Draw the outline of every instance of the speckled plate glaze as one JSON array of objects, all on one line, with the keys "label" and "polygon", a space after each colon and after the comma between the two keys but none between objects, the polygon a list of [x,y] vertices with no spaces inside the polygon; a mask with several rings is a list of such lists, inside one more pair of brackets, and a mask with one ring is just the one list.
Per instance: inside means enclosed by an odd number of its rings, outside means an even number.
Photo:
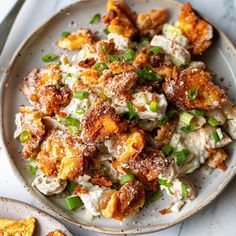
[{"label": "speckled plate glaze", "polygon": [[43,212],[25,203],[15,200],[7,198],[0,197],[0,219],[2,218],[6,218],[16,220],[24,220],[28,218],[29,217],[34,217],[36,220],[36,225],[34,235],[40,236],[44,236],[48,234],[48,233],[57,229],[64,233],[67,236],[72,236],[72,234],[59,222],[50,216]]},{"label": "speckled plate glaze", "polygon": [[[28,103],[18,89],[24,75],[33,68],[44,66],[43,62],[40,59],[45,53],[54,52],[61,54],[64,52],[55,47],[54,43],[60,36],[61,32],[66,31],[72,31],[81,27],[88,27],[88,22],[94,14],[98,12],[104,14],[106,10],[106,0],[90,0],[88,1],[78,2],[62,10],[48,21],[28,38],[20,47],[12,59],[8,69],[4,76],[2,83],[1,98],[1,130],[4,146],[10,162],[17,176],[22,182],[29,192],[45,206],[44,210],[57,217],[62,218],[80,227],[100,232],[118,234],[157,231],[171,226],[180,222],[198,211],[214,200],[234,176],[236,172],[236,154],[236,146],[234,143],[228,146],[229,159],[227,163],[229,168],[224,172],[216,170],[208,177],[203,176],[199,171],[191,176],[198,193],[198,197],[190,204],[184,206],[182,210],[178,213],[173,213],[165,215],[160,215],[159,210],[167,207],[170,201],[166,196],[157,202],[142,210],[137,216],[127,219],[122,223],[101,217],[89,222],[85,220],[82,209],[76,215],[69,212],[65,209],[64,203],[52,198],[48,198],[39,193],[35,188],[31,187],[32,177],[26,168],[20,154],[21,146],[17,140],[14,140],[13,135],[15,127],[14,122],[14,117],[20,105]],[[206,62],[209,69],[214,71],[216,83],[225,89],[230,98],[235,102],[236,96],[236,69],[235,65],[236,61],[236,51],[232,44],[222,32],[216,29],[214,43],[201,59]],[[140,12],[146,12],[153,8],[164,8],[168,9],[170,22],[176,20],[180,10],[181,4],[170,0],[129,0],[128,2],[135,11]],[[94,31],[103,30],[105,26],[101,24],[96,24],[89,27]]]}]

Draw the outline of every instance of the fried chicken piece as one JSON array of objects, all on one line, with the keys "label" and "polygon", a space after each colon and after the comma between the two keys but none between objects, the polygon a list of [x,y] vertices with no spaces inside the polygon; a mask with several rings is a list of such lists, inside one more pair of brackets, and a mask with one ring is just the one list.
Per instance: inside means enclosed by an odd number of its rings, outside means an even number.
[{"label": "fried chicken piece", "polygon": [[123,185],[119,190],[120,191],[109,191],[108,189],[109,193],[106,197],[106,201],[102,202],[105,207],[103,207],[101,211],[103,216],[107,218],[113,218],[117,220],[121,221],[125,218],[136,214],[143,205],[145,201],[145,192],[143,186],[140,182],[136,180],[132,180]]},{"label": "fried chicken piece", "polygon": [[[183,110],[190,109],[194,109],[199,108],[197,109],[213,110],[218,108],[222,108],[227,102],[227,98],[224,91],[212,82],[212,77],[209,73],[199,69],[188,68],[182,71],[181,71],[180,75],[177,79],[167,78],[163,86],[163,90],[169,101],[173,102],[177,107]],[[189,93],[192,88],[197,89],[197,96],[195,100],[189,100]]]},{"label": "fried chicken piece", "polygon": [[178,78],[180,70],[179,67],[170,65],[171,64],[163,63],[162,63],[158,66],[153,68],[155,72],[159,74],[162,77],[166,79],[167,78],[174,78],[174,79]]},{"label": "fried chicken piece", "polygon": [[17,128],[14,134],[15,139],[16,138],[23,132],[28,132],[29,136],[29,140],[23,143],[22,142],[23,147],[22,154],[24,157],[29,158],[30,157],[35,158],[40,150],[40,144],[42,140],[45,133],[45,127],[42,121],[44,115],[40,112],[31,107],[26,107],[22,106],[19,108],[19,112],[16,116],[16,122]]},{"label": "fried chicken piece", "polygon": [[135,67],[131,65],[127,62],[123,61],[116,61],[112,62],[109,66],[109,68],[112,72],[112,73],[116,74],[118,73],[131,72],[135,70]]},{"label": "fried chicken piece", "polygon": [[114,74],[109,71],[106,73],[104,73],[104,75],[100,77],[100,83],[105,95],[109,97],[118,97],[126,94],[129,89],[133,86],[138,78],[138,74],[133,71],[127,72],[123,72],[118,74]]},{"label": "fried chicken piece", "polygon": [[131,11],[131,10],[126,4],[123,0],[108,0],[107,8],[108,12],[107,13],[103,18],[104,23],[108,25],[108,30],[110,33],[114,33],[128,38],[134,35],[137,31],[135,27],[136,15],[136,13]]},{"label": "fried chicken piece", "polygon": [[88,143],[100,142],[111,137],[120,133],[120,119],[118,115],[116,113],[114,108],[110,106],[107,102],[98,102],[97,104],[93,104],[93,105],[86,113],[83,118],[82,123],[82,138],[85,143],[90,142]]},{"label": "fried chicken piece", "polygon": [[223,170],[224,171],[225,171],[227,167],[225,163],[225,161],[227,158],[228,157],[226,153],[223,149],[216,149],[210,156],[207,161],[207,165],[211,168],[216,169],[214,168],[219,168]]},{"label": "fried chicken piece", "polygon": [[122,166],[123,164],[128,162],[131,160],[135,160],[142,150],[144,146],[145,141],[144,139],[144,135],[143,131],[136,128],[132,128],[129,132],[124,133],[120,135],[115,140],[112,144],[112,148],[114,148],[116,157],[113,161],[113,167],[119,172],[125,174],[125,173]]},{"label": "fried chicken piece", "polygon": [[147,54],[145,53],[141,53],[139,54],[134,58],[133,65],[138,69],[142,69],[148,62],[149,58]]},{"label": "fried chicken piece", "polygon": [[96,62],[97,61],[93,58],[86,58],[86,59],[79,62],[78,64],[80,67],[88,69],[92,67]]},{"label": "fried chicken piece", "polygon": [[70,35],[59,40],[58,39],[57,46],[60,48],[70,50],[77,50],[81,49],[83,45],[87,43],[92,44],[94,43],[92,36],[92,34],[90,30],[86,29],[82,29],[75,32]]},{"label": "fried chicken piece", "polygon": [[107,55],[112,55],[116,52],[115,47],[115,43],[113,42],[98,41],[96,45],[97,45],[97,53],[100,61],[107,62],[109,62],[108,58],[107,60]]},{"label": "fried chicken piece", "polygon": [[112,181],[106,176],[103,176],[103,175],[99,173],[92,177],[92,181],[91,179],[92,184],[101,186],[102,187],[108,187],[112,185]]},{"label": "fried chicken piece", "polygon": [[80,77],[85,85],[87,85],[89,88],[94,89],[92,88],[97,88],[99,85],[99,76],[100,76],[98,71],[94,69],[90,69],[85,71],[80,74]]},{"label": "fried chicken piece", "polygon": [[202,19],[196,15],[191,6],[189,3],[185,3],[182,7],[180,15],[178,20],[177,25],[182,31],[188,39],[192,45],[193,46],[192,50],[192,54],[195,55],[199,55],[201,54],[211,45],[213,36],[213,29],[212,27],[206,20]]},{"label": "fried chicken piece", "polygon": [[92,146],[88,146],[83,143],[80,138],[76,136],[72,136],[59,130],[53,129],[48,135],[42,146],[40,151],[36,159],[39,165],[40,170],[47,176],[57,176],[58,179],[65,180],[67,179],[72,180],[76,179],[79,176],[83,174],[87,170],[88,166],[89,159],[91,159],[96,151],[96,147]]},{"label": "fried chicken piece", "polygon": [[54,230],[54,231],[48,233],[46,236],[65,236],[65,234],[58,230]]},{"label": "fried chicken piece", "polygon": [[161,151],[155,148],[149,147],[145,147],[139,155],[135,160],[130,160],[126,163],[123,163],[123,167],[126,171],[127,172],[131,171],[133,173],[138,176],[140,174],[146,177],[148,181],[151,181],[157,179],[158,175],[162,172],[168,167],[170,163],[168,159],[164,155]]},{"label": "fried chicken piece", "polygon": [[48,64],[45,68],[37,69],[32,70],[24,79],[23,83],[20,88],[23,93],[29,102],[29,103],[33,105],[42,112],[47,115],[52,115],[58,111],[60,107],[66,106],[71,101],[72,95],[68,87],[64,86],[59,89],[57,89],[55,85],[59,83],[61,79],[60,68],[58,65],[52,64]]},{"label": "fried chicken piece", "polygon": [[137,28],[138,28],[141,35],[143,35],[152,37],[160,32],[162,28],[162,26],[165,22],[167,19],[167,11],[164,9],[156,10],[152,9],[150,12],[146,13],[142,13],[138,15],[137,22]]}]

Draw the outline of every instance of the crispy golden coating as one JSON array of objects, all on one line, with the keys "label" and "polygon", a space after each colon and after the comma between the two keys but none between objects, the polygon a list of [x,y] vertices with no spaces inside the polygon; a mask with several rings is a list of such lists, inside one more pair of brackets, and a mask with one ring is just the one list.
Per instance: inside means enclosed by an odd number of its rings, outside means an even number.
[{"label": "crispy golden coating", "polygon": [[92,184],[101,186],[102,187],[108,187],[112,185],[112,181],[106,176],[101,175],[103,174],[97,173],[96,175],[92,177],[92,181],[91,179]]},{"label": "crispy golden coating", "polygon": [[109,32],[124,36],[124,37],[128,37],[128,38],[134,35],[137,31],[135,27],[136,15],[136,13],[131,11],[130,9],[123,0],[108,0],[107,9],[108,10],[107,14],[103,17],[104,23],[108,25],[108,30]]},{"label": "crispy golden coating", "polygon": [[125,218],[133,215],[136,214],[143,205],[145,200],[145,194],[143,186],[140,182],[136,180],[132,180],[123,185],[119,190],[120,191],[109,191],[109,195],[108,193],[106,197],[107,202],[103,203],[103,207],[105,204],[105,206],[101,211],[103,215],[107,218],[113,218],[118,220],[121,221]]},{"label": "crispy golden coating", "polygon": [[43,139],[44,133],[45,135],[45,127],[42,121],[43,115],[42,113],[35,110],[34,108],[21,106],[19,109],[20,115],[20,119],[22,130],[23,131],[27,130],[30,134],[30,138],[28,142],[23,143],[23,146],[22,155],[27,158],[30,157],[35,158],[40,150],[40,143]]},{"label": "crispy golden coating", "polygon": [[[227,102],[227,98],[224,91],[212,82],[212,78],[210,74],[204,71],[199,69],[187,68],[181,72],[179,77],[177,79],[167,78],[163,86],[164,92],[168,99],[172,102],[179,108],[184,110],[189,109],[196,109],[196,108],[208,110],[213,110],[218,108],[222,108]],[[198,93],[197,97],[194,101],[189,99],[189,91],[193,88],[197,89]]]},{"label": "crispy golden coating", "polygon": [[48,233],[47,236],[65,236],[65,234],[58,230],[54,230],[54,231]]},{"label": "crispy golden coating", "polygon": [[99,85],[99,78],[100,76],[98,71],[94,69],[90,69],[85,71],[80,74],[80,77],[85,85],[87,85],[89,88],[94,89],[92,88],[97,88]]},{"label": "crispy golden coating", "polygon": [[177,25],[183,32],[185,35],[189,40],[193,47],[192,50],[193,55],[197,55],[201,54],[211,45],[213,36],[213,29],[211,25],[206,21],[197,16],[189,3],[185,3],[182,7],[180,15],[178,20]]},{"label": "crispy golden coating", "polygon": [[120,119],[113,108],[106,102],[98,102],[98,104],[93,104],[93,106],[88,110],[83,118],[82,125],[82,138],[86,143],[88,142],[92,143],[97,142],[102,142],[102,141],[120,133]]},{"label": "crispy golden coating", "polygon": [[119,73],[130,72],[135,70],[135,67],[131,65],[127,62],[123,61],[116,61],[112,62],[109,66],[109,68],[112,72],[112,73],[116,74]]},{"label": "crispy golden coating", "polygon": [[225,161],[227,158],[228,157],[226,153],[223,149],[215,149],[213,153],[210,156],[207,161],[208,166],[211,168],[216,169],[214,168],[219,168],[223,170],[224,171],[225,171],[227,167],[225,163]]},{"label": "crispy golden coating", "polygon": [[92,67],[96,62],[97,61],[93,58],[86,58],[86,59],[79,62],[78,65],[83,68],[86,68],[87,69]]},{"label": "crispy golden coating", "polygon": [[138,69],[142,69],[148,62],[149,58],[147,54],[145,53],[141,53],[139,54],[134,58],[133,65]]},{"label": "crispy golden coating", "polygon": [[168,159],[164,155],[161,151],[155,148],[149,147],[145,147],[139,155],[135,160],[129,160],[129,162],[124,164],[124,169],[128,172],[130,171],[137,175],[141,175],[146,177],[148,181],[153,181],[151,180],[157,179],[158,175],[162,172],[168,167],[170,163]]},{"label": "crispy golden coating", "polygon": [[125,95],[128,91],[135,83],[138,77],[138,75],[133,71],[127,72],[123,72],[118,74],[114,74],[110,72],[112,71],[107,71],[107,73],[104,73],[103,76],[100,77],[101,88],[103,89],[105,95],[109,97],[118,97],[122,95]]},{"label": "crispy golden coating", "polygon": [[123,166],[124,165],[131,160],[136,160],[137,156],[139,155],[143,148],[145,143],[143,131],[136,128],[132,128],[129,132],[124,133],[118,136],[113,143],[112,146],[114,149],[116,154],[116,158],[113,159],[113,163],[112,163],[115,169],[119,172],[124,174],[125,172]]},{"label": "crispy golden coating", "polygon": [[17,221],[9,219],[0,219],[0,235],[7,236],[14,236],[18,235],[27,236],[32,236],[34,232],[35,228],[36,219],[32,217],[27,218],[29,219]]},{"label": "crispy golden coating", "polygon": [[72,180],[83,174],[86,170],[88,166],[89,159],[92,158],[94,153],[96,149],[94,146],[88,146],[82,143],[81,139],[76,136],[72,136],[59,130],[52,130],[48,135],[41,148],[41,150],[37,157],[37,161],[40,169],[45,175],[50,176],[56,176],[60,179],[64,180],[68,179]]},{"label": "crispy golden coating", "polygon": [[169,64],[165,63],[162,63],[156,67],[154,67],[154,71],[160,75],[162,77],[166,79],[167,78],[174,78],[174,79],[178,78],[180,70],[177,66],[173,66]]},{"label": "crispy golden coating", "polygon": [[59,89],[57,89],[55,85],[60,82],[61,78],[60,69],[58,65],[54,64],[48,64],[45,68],[37,69],[32,70],[24,79],[23,83],[20,88],[20,89],[31,104],[35,106],[46,115],[52,115],[58,111],[60,107],[66,106],[71,101],[72,95],[68,87],[64,86]]},{"label": "crispy golden coating", "polygon": [[164,9],[156,10],[152,9],[150,12],[146,13],[142,13],[138,15],[137,20],[137,28],[139,29],[139,33],[142,35],[144,35],[152,37],[160,32],[163,24],[164,24],[167,19],[167,11]]},{"label": "crispy golden coating", "polygon": [[70,35],[59,40],[58,39],[57,46],[60,48],[70,50],[76,50],[81,49],[83,45],[87,43],[91,44],[95,43],[94,42],[92,38],[92,34],[90,30],[86,29],[82,29],[75,32]]},{"label": "crispy golden coating", "polygon": [[115,53],[116,52],[115,47],[115,46],[114,42],[110,42],[100,41],[96,43],[97,47],[97,52],[99,59],[99,61],[108,62],[110,61],[107,59],[107,55],[111,55]]}]

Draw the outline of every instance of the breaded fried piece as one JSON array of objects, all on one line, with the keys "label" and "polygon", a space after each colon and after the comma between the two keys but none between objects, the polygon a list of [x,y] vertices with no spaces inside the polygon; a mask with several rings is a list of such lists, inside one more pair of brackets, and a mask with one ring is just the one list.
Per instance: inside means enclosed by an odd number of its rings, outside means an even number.
[{"label": "breaded fried piece", "polygon": [[142,53],[138,54],[134,59],[133,64],[137,69],[142,69],[148,62],[149,57],[148,56],[146,53]]},{"label": "breaded fried piece", "polygon": [[227,167],[225,163],[225,161],[227,158],[228,157],[226,153],[223,149],[216,149],[210,156],[207,160],[207,165],[211,168],[216,169],[214,168],[219,168],[223,170],[224,171],[225,171]]},{"label": "breaded fried piece", "polygon": [[59,40],[58,39],[57,46],[60,48],[70,50],[76,50],[81,49],[83,45],[87,43],[92,44],[94,43],[92,36],[92,34],[90,30],[88,29],[82,29],[75,32],[70,35]]},{"label": "breaded fried piece", "polygon": [[107,13],[103,18],[104,23],[108,25],[108,30],[110,33],[114,33],[128,38],[134,35],[137,31],[135,27],[136,15],[136,13],[131,11],[131,10],[126,4],[123,0],[108,0],[107,8],[108,12]]},{"label": "breaded fried piece", "polygon": [[139,128],[133,128],[128,132],[124,133],[118,136],[112,144],[113,149],[114,147],[116,157],[113,161],[113,167],[119,172],[125,174],[124,170],[122,165],[126,163],[131,160],[135,160],[142,150],[144,146],[145,141],[144,139],[144,135],[143,131],[138,129]]},{"label": "breaded fried piece", "polygon": [[92,177],[92,181],[91,179],[92,184],[101,186],[102,187],[108,187],[112,185],[112,181],[108,178],[110,177],[104,176],[102,174],[98,173],[96,175]]},{"label": "breaded fried piece", "polygon": [[65,236],[65,234],[58,230],[54,230],[54,231],[48,233],[46,236]]},{"label": "breaded fried piece", "polygon": [[166,78],[174,78],[174,79],[178,78],[180,70],[179,67],[170,65],[170,64],[165,63],[161,63],[159,66],[155,67],[154,66],[154,71],[160,75],[161,77]]},{"label": "breaded fried piece", "polygon": [[[181,71],[180,75],[177,79],[167,78],[163,85],[163,89],[165,94],[170,101],[174,103],[177,107],[183,110],[190,109],[194,109],[199,108],[197,109],[213,110],[218,108],[222,108],[227,102],[227,98],[224,91],[212,82],[212,77],[209,73],[199,69],[188,68],[182,71]],[[189,90],[193,88],[196,89],[198,94],[196,100],[189,100]]]},{"label": "breaded fried piece", "polygon": [[88,141],[89,143],[100,142],[113,136],[118,134],[120,132],[120,128],[119,124],[120,120],[119,116],[116,113],[114,108],[110,106],[107,102],[98,102],[98,104],[93,104],[93,105],[86,113],[83,118],[82,123],[82,138],[86,144]]},{"label": "breaded fried piece", "polygon": [[120,191],[112,191],[108,190],[109,192],[108,196],[106,196],[106,201],[103,202],[103,207],[101,210],[103,216],[107,218],[113,218],[117,220],[121,221],[125,218],[136,214],[143,205],[145,201],[145,192],[143,186],[140,182],[136,180],[132,180],[123,185],[119,190]]},{"label": "breaded fried piece", "polygon": [[125,95],[129,89],[133,86],[138,78],[138,74],[133,71],[129,71],[131,72],[124,72],[117,74],[109,73],[109,72],[104,74],[100,79],[101,86],[103,90],[105,95],[109,97],[118,97],[122,95]]},{"label": "breaded fried piece", "polygon": [[47,115],[52,115],[58,111],[60,107],[66,106],[71,101],[72,95],[68,87],[64,86],[59,89],[57,89],[55,85],[60,82],[61,78],[60,69],[58,65],[54,64],[50,64],[45,67],[46,68],[36,69],[33,70],[25,77],[20,89],[23,93],[29,102],[29,103],[33,105],[42,112]]},{"label": "breaded fried piece", "polygon": [[112,72],[113,73],[115,74],[125,72],[130,72],[135,70],[135,67],[131,65],[127,62],[123,61],[116,61],[112,62],[109,66],[109,68]]},{"label": "breaded fried piece", "polygon": [[88,146],[83,143],[80,138],[76,136],[72,136],[62,131],[53,129],[48,135],[41,148],[41,150],[36,159],[39,165],[40,170],[47,176],[57,176],[57,178],[64,180],[68,179],[73,180],[84,173],[87,170],[89,159],[92,158],[96,149],[94,146]]},{"label": "breaded fried piece", "polygon": [[136,175],[141,175],[146,177],[148,181],[153,181],[151,180],[157,179],[158,175],[162,172],[168,167],[170,163],[168,159],[164,155],[161,151],[155,148],[149,147],[145,147],[139,155],[135,160],[129,160],[129,162],[124,165],[124,168],[127,172],[130,171]]},{"label": "breaded fried piece", "polygon": [[213,29],[211,25],[206,21],[197,16],[189,3],[186,3],[182,6],[180,15],[178,20],[177,25],[182,31],[188,39],[192,45],[193,46],[192,51],[192,55],[197,55],[201,54],[211,45],[213,36]]},{"label": "breaded fried piece", "polygon": [[99,78],[100,76],[98,71],[94,69],[90,69],[85,71],[80,74],[80,77],[85,85],[86,85],[90,88],[92,89],[98,87],[99,85]]},{"label": "breaded fried piece", "polygon": [[107,60],[107,55],[111,55],[115,53],[116,52],[115,48],[115,44],[112,42],[98,41],[96,45],[97,51],[98,56],[100,61],[109,62],[108,58]]},{"label": "breaded fried piece", "polygon": [[155,136],[155,140],[156,140],[162,143],[162,145],[168,144],[172,135],[172,133],[173,133],[178,122],[178,121],[179,120],[175,119],[173,120],[172,120],[167,123],[160,126],[160,129],[157,130],[157,135]]},{"label": "breaded fried piece", "polygon": [[42,140],[45,133],[45,127],[42,121],[44,115],[40,112],[31,107],[26,107],[22,106],[19,108],[19,112],[16,116],[16,121],[17,129],[14,134],[15,138],[19,136],[24,131],[28,132],[30,137],[28,141],[21,144],[23,145],[22,155],[27,158],[30,157],[35,158],[40,150],[40,143]]},{"label": "breaded fried piece", "polygon": [[97,61],[93,58],[86,58],[86,59],[79,62],[78,65],[83,68],[86,68],[87,69],[92,67],[96,62]]},{"label": "breaded fried piece", "polygon": [[166,22],[167,18],[167,12],[165,9],[155,10],[153,9],[149,11],[151,12],[146,13],[142,13],[138,15],[137,22],[137,28],[139,29],[139,33],[142,35],[148,36],[152,37],[160,32],[162,28],[162,25]]}]

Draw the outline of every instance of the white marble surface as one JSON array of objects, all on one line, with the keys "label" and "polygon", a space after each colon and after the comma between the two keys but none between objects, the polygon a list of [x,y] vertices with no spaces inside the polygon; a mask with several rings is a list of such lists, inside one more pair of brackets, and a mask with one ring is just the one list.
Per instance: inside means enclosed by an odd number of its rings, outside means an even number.
[{"label": "white marble surface", "polygon": [[[234,179],[218,199],[205,209],[184,222],[166,230],[148,235],[165,236],[211,236],[236,236],[236,225],[235,221],[236,209],[236,179]],[[21,11],[8,39],[5,49],[0,59],[0,68],[4,68],[13,53],[17,47],[27,35],[28,35],[38,26],[62,7],[74,1],[70,0],[27,0]],[[194,8],[201,12],[211,20],[229,36],[236,46],[236,0],[188,0],[193,4]],[[13,173],[2,150],[0,150],[0,196],[4,196],[21,200],[40,208],[40,204],[34,200],[31,196],[21,185]],[[0,23],[4,17],[16,0],[0,0]],[[76,229],[72,225],[66,224],[74,235],[89,236],[97,236],[102,234],[92,232],[80,229]]]}]

